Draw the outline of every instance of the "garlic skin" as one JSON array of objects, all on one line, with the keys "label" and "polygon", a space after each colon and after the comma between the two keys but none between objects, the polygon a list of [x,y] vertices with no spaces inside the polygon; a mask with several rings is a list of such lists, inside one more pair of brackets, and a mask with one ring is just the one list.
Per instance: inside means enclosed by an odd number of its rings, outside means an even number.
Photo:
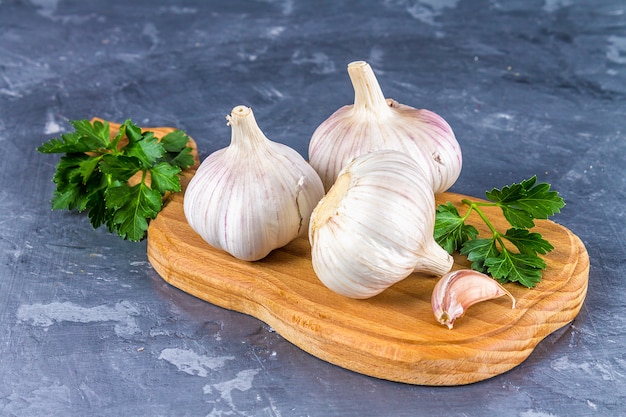
[{"label": "garlic skin", "polygon": [[463,316],[469,307],[477,303],[507,295],[512,301],[512,308],[515,308],[516,301],[513,295],[492,278],[484,274],[477,271],[466,269],[451,272],[442,277],[436,284],[432,294],[431,305],[435,316],[438,322],[452,329],[455,320]]},{"label": "garlic skin", "polygon": [[299,153],[286,145],[270,141],[258,126],[251,109],[244,106],[236,106],[227,118],[232,130],[230,145],[211,154],[204,160],[187,187],[184,197],[184,212],[190,227],[212,246],[224,250],[239,259],[250,261],[262,259],[274,249],[284,246],[299,235],[306,233],[311,212],[324,194],[323,185],[318,175]]},{"label": "garlic skin", "polygon": [[314,271],[323,284],[331,290],[346,297],[361,299],[372,297],[416,271],[442,276],[452,268],[453,258],[435,242],[433,235],[435,216],[435,205],[434,194],[423,172],[413,159],[397,151],[383,150],[362,155],[354,159],[341,171],[335,184],[313,211],[309,227],[309,237]]},{"label": "garlic skin", "polygon": [[309,146],[309,161],[321,177],[326,191],[332,186],[341,168],[358,155],[376,150],[390,149],[400,151],[411,156],[424,168],[434,193],[441,193],[451,187],[460,175],[462,164],[462,156],[460,147],[450,126],[442,117],[431,111],[424,109],[417,109],[385,98],[372,69],[369,64],[363,61],[355,61],[348,64],[348,72],[355,91],[354,104],[341,107],[317,127],[311,138]]}]

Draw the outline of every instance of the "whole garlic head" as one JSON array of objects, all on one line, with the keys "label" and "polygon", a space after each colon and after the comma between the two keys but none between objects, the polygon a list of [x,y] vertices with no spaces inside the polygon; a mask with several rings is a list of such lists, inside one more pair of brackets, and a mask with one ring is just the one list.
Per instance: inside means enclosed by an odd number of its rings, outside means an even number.
[{"label": "whole garlic head", "polygon": [[423,168],[434,192],[439,193],[445,191],[452,186],[459,176],[462,168],[462,156],[460,147],[450,126],[442,117],[431,111],[424,109],[417,109],[385,98],[373,71],[368,63],[360,60],[348,64],[348,72],[355,91],[354,104],[341,107],[326,120],[320,124],[313,134],[309,146],[309,160],[322,179],[326,190],[332,186],[341,168],[358,155],[375,150],[392,149],[408,154]]},{"label": "whole garlic head", "polygon": [[212,246],[221,249],[242,260],[252,261],[261,259],[274,249],[282,247],[307,230],[311,212],[324,194],[323,185],[318,175],[299,153],[286,145],[270,141],[259,128],[250,107],[236,106],[227,118],[232,130],[230,145],[209,155],[202,163],[186,189],[184,197],[184,212],[190,227]]},{"label": "whole garlic head", "polygon": [[435,205],[434,194],[424,173],[413,159],[397,151],[386,150],[373,152],[359,156],[342,169],[335,184],[313,211],[309,227],[309,239],[312,249],[312,261],[314,270],[319,279],[331,290],[347,297],[360,299],[372,297],[416,271],[442,276],[452,268],[453,258],[435,242],[433,235],[435,216]]}]

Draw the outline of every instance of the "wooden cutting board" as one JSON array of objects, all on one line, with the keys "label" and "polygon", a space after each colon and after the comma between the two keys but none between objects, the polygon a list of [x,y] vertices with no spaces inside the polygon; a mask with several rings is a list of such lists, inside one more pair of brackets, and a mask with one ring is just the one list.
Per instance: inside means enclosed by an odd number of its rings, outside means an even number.
[{"label": "wooden cutting board", "polygon": [[[516,284],[506,284],[507,289],[518,299],[514,310],[507,297],[476,304],[450,329],[436,322],[431,309],[430,296],[437,279],[414,274],[375,297],[367,300],[352,300],[331,292],[317,278],[312,268],[308,240],[303,236],[258,262],[240,261],[204,242],[187,224],[183,210],[183,193],[172,196],[148,230],[148,257],[155,270],[170,284],[190,294],[219,306],[251,315],[268,324],[286,339],[310,354],[341,367],[382,379],[420,385],[458,385],[472,383],[504,373],[524,361],[543,338],[573,320],[580,310],[586,294],[590,259],[581,240],[566,228],[551,221],[538,221],[535,229],[555,246],[555,250],[545,256],[547,266],[541,283],[532,290]],[[507,225],[499,210],[485,210],[496,226],[505,230]],[[460,207],[463,195],[445,193],[437,197],[438,204],[449,201]],[[470,264],[459,254],[455,259],[454,269],[467,268]],[[185,185],[193,174],[193,170],[186,173]],[[476,226],[482,223],[475,218],[471,218]],[[478,227],[480,233],[487,233],[486,229]]]}]

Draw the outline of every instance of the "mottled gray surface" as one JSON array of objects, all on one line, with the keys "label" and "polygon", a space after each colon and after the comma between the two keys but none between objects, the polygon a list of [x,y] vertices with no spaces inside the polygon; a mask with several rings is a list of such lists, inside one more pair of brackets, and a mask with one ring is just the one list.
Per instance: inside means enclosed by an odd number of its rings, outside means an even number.
[{"label": "mottled gray surface", "polygon": [[[244,1],[0,0],[0,416],[409,416],[420,415],[552,417],[569,416],[618,416],[626,414],[625,234],[626,90],[626,5],[625,1],[525,0],[394,0],[359,2],[272,0]],[[50,211],[51,181],[57,157],[37,154],[34,147],[70,128],[67,121],[98,116],[119,122],[127,118],[144,125],[181,127],[196,139],[204,156],[228,143],[230,133],[223,117],[237,104],[251,105],[263,130],[271,139],[289,144],[305,156],[310,134],[332,111],[354,99],[345,66],[360,58],[373,65],[386,95],[404,103],[437,111],[452,124],[464,152],[464,170],[453,190],[480,197],[484,191],[536,175],[561,192],[568,205],[555,220],[579,234],[592,257],[588,295],[579,317],[570,325],[544,340],[524,363],[504,375],[468,386],[441,388],[413,386],[378,380],[335,367],[302,352],[258,320],[210,305],[170,287],[150,268],[144,243],[127,243],[100,230],[93,231],[83,215]]]}]

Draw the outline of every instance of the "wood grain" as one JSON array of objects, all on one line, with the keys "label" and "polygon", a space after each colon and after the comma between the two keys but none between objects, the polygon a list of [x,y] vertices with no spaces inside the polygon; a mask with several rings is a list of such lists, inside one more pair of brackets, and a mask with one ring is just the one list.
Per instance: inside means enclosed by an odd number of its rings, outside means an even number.
[{"label": "wood grain", "polygon": [[[564,227],[550,221],[539,221],[535,230],[554,244],[555,250],[545,256],[547,267],[541,283],[533,290],[515,284],[507,284],[507,289],[517,298],[517,307],[513,310],[507,297],[476,304],[471,307],[463,318],[457,320],[452,330],[436,322],[430,306],[430,298],[436,279],[414,274],[375,297],[365,300],[348,299],[330,291],[317,279],[311,265],[310,246],[306,237],[299,238],[283,248],[274,251],[265,259],[255,262],[240,261],[204,242],[187,224],[183,210],[183,193],[171,197],[164,209],[150,225],[148,233],[148,259],[165,281],[186,292],[216,305],[251,315],[267,323],[286,339],[312,355],[342,367],[378,378],[418,385],[456,385],[472,383],[504,373],[524,361],[543,338],[573,320],[581,308],[587,289],[589,262],[586,250],[580,239]],[[438,202],[450,201],[459,207],[462,195],[445,193],[437,197]],[[497,227],[505,228],[506,224],[499,211],[486,211]],[[459,254],[455,259],[454,269],[469,267],[466,259]]]}]

